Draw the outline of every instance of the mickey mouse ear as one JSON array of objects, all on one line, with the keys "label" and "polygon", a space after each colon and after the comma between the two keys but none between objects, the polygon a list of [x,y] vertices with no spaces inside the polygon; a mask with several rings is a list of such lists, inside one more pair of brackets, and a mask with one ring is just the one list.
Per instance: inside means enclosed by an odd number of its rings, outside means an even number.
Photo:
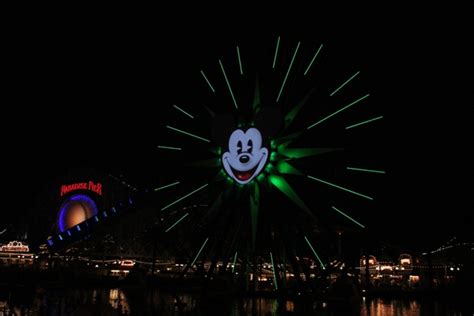
[{"label": "mickey mouse ear", "polygon": [[217,144],[221,146],[227,146],[230,134],[237,128],[237,125],[235,117],[229,114],[220,114],[215,116],[213,120],[212,137]]},{"label": "mickey mouse ear", "polygon": [[255,123],[257,127],[262,133],[264,137],[270,137],[275,135],[279,131],[282,126],[282,118],[281,111],[277,108],[266,106],[268,107],[262,107],[258,113],[255,119]]}]

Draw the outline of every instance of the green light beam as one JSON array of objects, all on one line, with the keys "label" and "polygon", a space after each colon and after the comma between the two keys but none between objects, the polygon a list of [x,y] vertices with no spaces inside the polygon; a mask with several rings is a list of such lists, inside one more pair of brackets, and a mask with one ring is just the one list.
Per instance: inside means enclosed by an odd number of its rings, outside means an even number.
[{"label": "green light beam", "polygon": [[162,186],[154,189],[155,192],[169,187],[177,185],[181,182],[178,181],[167,185]]},{"label": "green light beam", "polygon": [[180,151],[182,150],[182,148],[174,147],[166,146],[158,145],[157,147],[161,149],[175,150]]},{"label": "green light beam", "polygon": [[385,174],[385,171],[379,170],[366,169],[350,167],[347,167],[348,170],[361,171],[365,172],[381,174]]},{"label": "green light beam", "polygon": [[339,150],[341,150],[344,148],[284,148],[283,146],[280,148],[278,148],[278,153],[285,156],[289,158],[297,159],[306,157],[311,156],[322,154]]},{"label": "green light beam", "polygon": [[173,105],[174,108],[178,110],[192,119],[194,119],[194,117],[190,114],[185,111],[176,105]]},{"label": "green light beam", "polygon": [[310,242],[306,236],[304,236],[304,238],[311,249],[315,256],[319,262],[323,270],[324,268],[325,270],[325,266],[317,253]]},{"label": "green light beam", "polygon": [[204,78],[209,86],[212,92],[215,93],[215,91],[213,87],[202,70],[201,69],[201,73]]},{"label": "green light beam", "polygon": [[287,162],[282,160],[278,162],[276,167],[278,172],[282,174],[288,174],[299,175],[303,175],[303,173],[302,173],[290,164]]},{"label": "green light beam", "polygon": [[185,164],[185,166],[197,167],[208,168],[215,168],[221,166],[221,162],[220,158],[208,158],[210,159],[206,159],[193,162]]},{"label": "green light beam", "polygon": [[175,201],[162,208],[161,211],[162,211],[181,201],[195,193],[208,186],[208,184],[206,184],[189,193]]},{"label": "green light beam", "polygon": [[285,179],[284,177],[272,174],[268,176],[270,183],[280,190],[283,193],[291,200],[310,216],[314,217],[314,216],[309,209],[293,189],[290,185]]},{"label": "green light beam", "polygon": [[235,99],[234,95],[229,82],[227,77],[222,63],[220,59],[219,62],[219,63],[224,76],[226,82],[230,93],[234,104],[236,109],[238,109],[237,103]]},{"label": "green light beam", "polygon": [[362,194],[351,190],[337,185],[309,175],[306,176],[311,179],[328,185],[339,189],[353,194],[370,200],[373,200],[373,198]]},{"label": "green light beam", "polygon": [[307,94],[301,101],[288,112],[284,119],[285,126],[284,127],[285,129],[289,127],[296,117],[300,111],[301,109],[306,103],[312,94],[315,90],[316,89],[311,89]]},{"label": "green light beam", "polygon": [[166,125],[168,126],[165,127],[172,130],[195,138],[203,141],[206,142],[210,143],[210,140],[204,138],[193,134],[176,128],[171,126]]},{"label": "green light beam", "polygon": [[304,73],[305,76],[308,72],[313,63],[323,46],[323,45],[322,43],[312,59],[305,72]]},{"label": "green light beam", "polygon": [[243,72],[241,60],[239,47],[237,45],[237,53],[239,65],[240,70],[240,74],[243,75]]},{"label": "green light beam", "polygon": [[186,217],[190,214],[188,213],[187,213],[183,216],[171,226],[164,232],[166,233],[168,232],[173,228]]},{"label": "green light beam", "polygon": [[278,95],[276,101],[277,102],[279,101],[281,94],[287,79],[292,66],[296,56],[298,50],[300,45],[300,42],[298,42],[297,46],[294,53],[291,61],[284,79]]},{"label": "green light beam", "polygon": [[271,260],[273,273],[274,277],[275,289],[278,290],[277,277],[276,279],[275,267],[273,259],[272,252],[270,252],[270,256]]},{"label": "green light beam", "polygon": [[348,108],[357,103],[368,97],[369,97],[370,94],[368,94],[360,98],[346,106],[340,109],[326,117],[306,128],[309,129],[310,129],[326,120]]},{"label": "green light beam", "polygon": [[342,88],[354,78],[361,72],[359,71],[356,73],[345,82],[339,87],[330,94],[330,96],[332,96]]},{"label": "green light beam", "polygon": [[254,182],[251,188],[252,189],[252,193],[250,196],[250,208],[251,216],[252,238],[252,249],[255,249],[256,236],[257,230],[258,216],[259,208],[260,196],[260,192],[258,184]]},{"label": "green light beam", "polygon": [[280,41],[280,35],[277,40],[277,42],[275,52],[273,63],[273,64],[272,68],[274,69],[275,68],[276,60],[278,52]]},{"label": "green light beam", "polygon": [[346,130],[349,129],[362,125],[378,120],[383,118],[383,116],[379,116],[374,118],[373,118],[365,121],[348,126],[345,128]]},{"label": "green light beam", "polygon": [[234,256],[232,268],[232,272],[233,274],[235,269],[237,256],[237,251],[236,251]]},{"label": "green light beam", "polygon": [[194,264],[201,253],[203,249],[208,241],[209,238],[206,238],[206,239],[201,247],[193,261],[192,260],[191,267],[195,265]]},{"label": "green light beam", "polygon": [[346,217],[346,218],[350,220],[362,228],[364,228],[366,227],[351,217],[340,210],[333,206],[332,205],[332,209],[338,212],[342,215]]}]

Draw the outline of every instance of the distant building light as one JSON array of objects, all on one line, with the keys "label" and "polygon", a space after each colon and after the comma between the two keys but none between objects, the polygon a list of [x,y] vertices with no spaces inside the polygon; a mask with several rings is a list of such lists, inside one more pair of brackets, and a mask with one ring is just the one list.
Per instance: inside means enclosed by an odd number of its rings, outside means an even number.
[{"label": "distant building light", "polygon": [[452,267],[449,269],[452,271],[454,271],[454,268]]},{"label": "distant building light", "polygon": [[71,235],[71,231],[69,230],[67,230],[67,233],[70,237]]},{"label": "distant building light", "polygon": [[76,229],[79,231],[81,231],[81,229],[79,225],[75,227],[77,228]]},{"label": "distant building light", "polygon": [[0,252],[29,252],[29,246],[25,244],[20,241],[14,241],[10,242],[6,245],[2,245],[0,248]]},{"label": "distant building light", "polygon": [[58,235],[58,236],[61,241],[63,240],[63,238],[61,234]]}]

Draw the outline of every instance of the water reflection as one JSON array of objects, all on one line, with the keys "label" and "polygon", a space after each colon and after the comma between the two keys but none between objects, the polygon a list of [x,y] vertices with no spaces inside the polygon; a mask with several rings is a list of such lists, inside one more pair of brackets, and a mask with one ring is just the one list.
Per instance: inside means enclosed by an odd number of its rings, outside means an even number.
[{"label": "water reflection", "polygon": [[[233,299],[223,295],[219,297],[211,296],[200,293],[177,294],[153,290],[146,291],[142,288],[108,289],[97,288],[83,289],[50,289],[34,288],[30,290],[23,288],[12,290],[0,289],[0,316],[9,315],[130,315],[226,315],[234,316],[245,315],[338,315],[328,309],[330,305],[323,302],[310,303],[290,300],[279,303],[276,299],[264,298]],[[446,304],[431,300],[369,299],[363,299],[360,310],[355,311],[354,315],[369,316],[394,316],[403,315],[407,316],[430,315],[457,315],[454,309]]]}]

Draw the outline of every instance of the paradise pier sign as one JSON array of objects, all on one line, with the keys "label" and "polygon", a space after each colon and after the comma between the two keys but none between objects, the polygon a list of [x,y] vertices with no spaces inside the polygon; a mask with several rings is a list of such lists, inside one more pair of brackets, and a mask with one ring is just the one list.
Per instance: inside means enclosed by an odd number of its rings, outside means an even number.
[{"label": "paradise pier sign", "polygon": [[65,184],[61,185],[60,194],[60,196],[62,196],[69,193],[70,192],[78,190],[87,190],[92,191],[100,195],[102,195],[102,184],[100,183],[94,183],[93,181],[89,181],[87,182],[82,182],[70,184]]}]

